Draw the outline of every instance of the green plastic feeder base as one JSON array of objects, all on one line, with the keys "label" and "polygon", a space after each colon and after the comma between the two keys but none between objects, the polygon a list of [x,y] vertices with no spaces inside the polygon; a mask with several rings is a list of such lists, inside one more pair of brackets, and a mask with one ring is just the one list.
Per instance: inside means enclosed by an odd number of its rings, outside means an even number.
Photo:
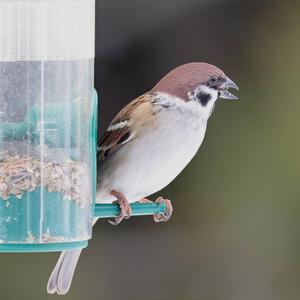
[{"label": "green plastic feeder base", "polygon": [[[63,193],[53,192],[48,192],[47,188],[40,187],[32,191],[23,193],[22,199],[18,199],[15,195],[10,195],[9,199],[5,200],[0,198],[0,252],[44,252],[70,250],[87,247],[87,240],[91,237],[93,213],[93,202],[81,204],[77,201],[65,199]],[[75,124],[80,124],[81,101],[72,106],[66,105],[49,105],[46,110],[46,116],[47,124],[57,124],[60,135],[57,135],[58,139],[54,144],[64,148],[60,141],[64,141],[64,132],[68,118],[64,118],[64,115],[72,114],[71,122]],[[24,129],[27,123],[34,124],[33,127],[37,125],[41,114],[38,107],[32,107],[24,124],[8,123],[0,123],[0,143],[3,139],[8,141],[21,139],[28,132]],[[92,101],[91,113],[89,123],[89,144],[92,168],[93,192],[92,199],[95,198],[96,180],[96,154],[97,132],[97,94],[94,89]],[[44,139],[51,148],[50,137]],[[39,140],[39,136],[35,136],[31,131],[32,139]],[[72,141],[71,146],[77,146]],[[70,156],[73,154],[70,147]],[[71,141],[73,137],[71,132]]]},{"label": "green plastic feeder base", "polygon": [[[24,252],[55,252],[67,250],[72,250],[80,248],[84,248],[88,246],[88,241],[79,241],[77,242],[49,243],[40,244],[38,243],[8,243],[0,244],[0,253],[7,252],[23,253]],[[146,204],[137,203],[131,204],[132,212],[132,216],[143,216],[164,213],[166,209],[166,203],[144,203]],[[117,204],[96,204],[94,211],[94,218],[113,218],[119,215],[120,210]]]},{"label": "green plastic feeder base", "polygon": [[87,241],[80,241],[78,242],[54,243],[42,244],[0,244],[0,252],[3,253],[7,252],[12,253],[16,253],[35,252],[58,252],[62,251],[67,250],[81,249],[87,247],[88,243]]}]

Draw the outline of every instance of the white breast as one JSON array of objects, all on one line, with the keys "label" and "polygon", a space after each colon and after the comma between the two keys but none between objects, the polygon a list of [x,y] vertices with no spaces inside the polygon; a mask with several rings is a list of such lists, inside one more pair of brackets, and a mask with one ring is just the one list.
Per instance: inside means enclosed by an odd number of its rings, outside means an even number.
[{"label": "white breast", "polygon": [[97,202],[111,202],[115,200],[108,193],[113,189],[124,193],[130,202],[135,202],[160,190],[170,183],[185,167],[195,155],[203,140],[206,129],[206,121],[203,121],[199,112],[193,105],[200,105],[196,103],[183,103],[186,107],[175,107],[170,110],[161,110],[158,116],[158,125],[155,130],[151,129],[145,129],[145,133],[126,145],[111,157],[109,164],[103,170],[98,182]]}]

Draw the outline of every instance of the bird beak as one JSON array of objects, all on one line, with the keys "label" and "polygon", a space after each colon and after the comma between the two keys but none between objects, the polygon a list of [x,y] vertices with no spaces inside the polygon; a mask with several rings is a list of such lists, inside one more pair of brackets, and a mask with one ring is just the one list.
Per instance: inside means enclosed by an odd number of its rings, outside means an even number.
[{"label": "bird beak", "polygon": [[219,92],[219,97],[225,99],[233,100],[238,99],[238,97],[229,92],[228,89],[231,88],[238,90],[239,90],[239,88],[236,83],[233,82],[230,78],[226,77],[224,81],[220,87]]}]

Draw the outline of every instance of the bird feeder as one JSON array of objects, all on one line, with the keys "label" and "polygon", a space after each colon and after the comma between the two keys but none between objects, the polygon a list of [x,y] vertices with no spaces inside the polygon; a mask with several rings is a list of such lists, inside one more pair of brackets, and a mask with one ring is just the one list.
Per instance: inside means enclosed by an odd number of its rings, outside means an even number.
[{"label": "bird feeder", "polygon": [[[118,215],[120,209],[114,204],[95,204],[96,177],[97,95],[93,88],[94,66],[94,40],[95,0],[0,0],[0,252],[35,252],[67,250],[86,247],[92,233],[93,217],[113,217]],[[165,204],[132,204],[133,215],[145,215],[164,212]]]}]

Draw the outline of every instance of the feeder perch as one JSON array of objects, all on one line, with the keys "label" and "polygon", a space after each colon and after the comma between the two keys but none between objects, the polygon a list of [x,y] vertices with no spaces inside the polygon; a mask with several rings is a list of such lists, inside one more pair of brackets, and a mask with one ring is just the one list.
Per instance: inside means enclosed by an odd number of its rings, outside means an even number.
[{"label": "feeder perch", "polygon": [[[94,44],[95,0],[0,0],[0,252],[39,252],[68,250],[85,247],[92,235],[92,224],[95,217],[101,218],[116,217],[120,211],[116,204],[95,204],[96,184],[97,102],[97,94],[93,88],[94,66]],[[131,206],[134,215],[150,215],[164,212],[166,208],[164,204],[135,204]]]}]

